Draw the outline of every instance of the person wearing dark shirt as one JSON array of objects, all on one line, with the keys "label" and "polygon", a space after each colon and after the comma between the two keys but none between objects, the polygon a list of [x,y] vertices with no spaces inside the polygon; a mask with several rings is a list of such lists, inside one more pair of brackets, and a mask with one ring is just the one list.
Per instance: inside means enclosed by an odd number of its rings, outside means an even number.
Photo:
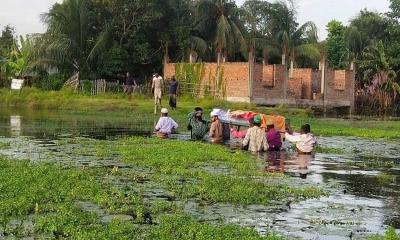
[{"label": "person wearing dark shirt", "polygon": [[267,125],[267,132],[266,136],[267,140],[269,146],[268,151],[280,151],[282,146],[282,139],[280,133],[277,131],[276,130],[274,126],[274,122],[270,121],[268,121],[266,125]]},{"label": "person wearing dark shirt", "polygon": [[129,72],[126,75],[125,87],[124,92],[129,95],[129,100],[131,100],[131,96],[134,91],[136,90],[137,84],[135,80],[131,75]]},{"label": "person wearing dark shirt", "polygon": [[169,82],[169,104],[172,109],[176,109],[177,103],[177,95],[178,83],[175,78],[175,76],[173,76]]}]

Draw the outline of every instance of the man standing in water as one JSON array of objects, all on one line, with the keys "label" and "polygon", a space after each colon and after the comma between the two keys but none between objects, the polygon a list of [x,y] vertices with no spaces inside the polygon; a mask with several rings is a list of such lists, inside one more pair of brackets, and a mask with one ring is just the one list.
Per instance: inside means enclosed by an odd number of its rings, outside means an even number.
[{"label": "man standing in water", "polygon": [[267,125],[267,141],[269,146],[268,151],[280,151],[280,150],[282,146],[282,141],[281,134],[275,129],[274,122],[270,121],[268,121],[266,125]]},{"label": "man standing in water", "polygon": [[175,110],[177,105],[177,95],[178,83],[175,78],[175,76],[173,76],[169,82],[169,104],[172,109]]},{"label": "man standing in water", "polygon": [[164,108],[162,108],[161,111],[161,116],[156,126],[155,127],[155,132],[157,133],[157,137],[164,138],[168,138],[172,132],[173,130],[178,128],[178,124],[171,118],[168,115],[168,109]]},{"label": "man standing in water", "polygon": [[243,142],[243,147],[244,147],[248,146],[248,150],[252,152],[257,152],[266,151],[268,150],[268,146],[266,138],[265,131],[260,127],[261,125],[261,120],[262,120],[260,115],[256,115],[254,118],[254,126],[248,129],[247,133]]},{"label": "man standing in water", "polygon": [[223,139],[223,128],[222,124],[219,119],[219,111],[217,110],[213,110],[211,113],[211,125],[209,135],[210,139],[212,143],[222,143]]},{"label": "man standing in water", "polygon": [[188,130],[192,131],[191,132],[191,139],[194,140],[203,140],[206,135],[208,131],[207,121],[203,120],[202,118],[203,112],[202,108],[198,107],[196,107],[194,112],[190,113],[188,117],[189,117]]},{"label": "man standing in water", "polygon": [[155,108],[154,113],[155,115],[157,112],[157,107],[159,106],[161,107],[162,92],[163,84],[163,78],[157,73],[153,75],[152,86],[152,90],[154,93]]},{"label": "man standing in water", "polygon": [[293,132],[290,126],[287,126],[285,137],[288,141],[293,143],[296,144],[296,147],[299,154],[311,155],[315,146],[316,146],[317,142],[316,138],[310,133],[311,129],[309,124],[304,124],[306,125],[301,126],[301,130],[300,133],[297,133]]}]

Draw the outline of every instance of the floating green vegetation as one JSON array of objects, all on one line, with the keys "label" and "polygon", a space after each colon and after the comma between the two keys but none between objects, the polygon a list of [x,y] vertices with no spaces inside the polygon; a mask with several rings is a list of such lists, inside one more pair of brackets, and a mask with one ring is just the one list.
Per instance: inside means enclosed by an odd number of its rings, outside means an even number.
[{"label": "floating green vegetation", "polygon": [[[109,214],[131,214],[134,221],[140,223],[145,221],[139,218],[138,209],[145,208],[140,196],[122,193],[119,189],[108,185],[99,183],[97,175],[100,171],[65,169],[51,165],[45,164],[34,165],[26,161],[13,161],[0,159],[0,199],[0,236],[14,236],[20,233],[10,226],[10,222],[28,220],[33,221],[35,227],[34,231],[38,234],[45,234],[57,238],[69,237],[75,239],[83,232],[94,228],[98,232],[107,233],[94,213],[86,212],[79,209],[76,203],[80,201],[92,202],[103,208]],[[120,228],[120,224],[113,223],[105,228]],[[121,236],[126,235],[121,232]],[[128,230],[126,234],[130,235]]]},{"label": "floating green vegetation", "polygon": [[8,142],[1,142],[0,140],[0,149],[7,149],[12,145]]},{"label": "floating green vegetation", "polygon": [[153,180],[159,182],[167,189],[181,199],[197,198],[207,203],[215,203],[222,202],[242,205],[259,204],[267,204],[274,200],[280,200],[314,198],[324,194],[319,188],[307,187],[303,189],[296,189],[280,183],[275,179],[283,175],[267,175],[260,170],[259,163],[250,154],[239,151],[232,153],[222,146],[195,142],[168,141],[149,138],[131,138],[122,142],[120,150],[125,162],[147,168],[154,172]]},{"label": "floating green vegetation", "polygon": [[344,154],[344,150],[342,149],[337,148],[333,148],[321,146],[318,146],[314,149],[316,153],[320,153],[333,154]]},{"label": "floating green vegetation", "polygon": [[378,156],[362,156],[361,159],[363,161],[359,161],[355,163],[355,165],[361,168],[366,169],[388,169],[393,168],[396,164],[395,160],[394,159],[386,158]]},{"label": "floating green vegetation", "polygon": [[375,177],[377,178],[377,179],[379,183],[384,184],[388,184],[397,182],[396,181],[396,176],[389,174],[385,173],[381,173]]},{"label": "floating green vegetation", "polygon": [[[118,187],[111,185],[104,179],[110,179],[110,169],[73,169],[63,168],[48,164],[32,164],[27,161],[15,161],[0,159],[0,218],[0,238],[4,237],[19,238],[28,237],[58,239],[227,239],[281,239],[273,234],[262,237],[253,229],[243,228],[237,225],[226,225],[222,222],[215,225],[204,223],[184,214],[171,202],[160,200],[145,203],[140,194],[135,194],[127,190],[136,182],[129,182],[123,187]],[[96,206],[94,212],[84,208],[85,203],[91,206]],[[155,220],[157,224],[153,226]]]},{"label": "floating green vegetation", "polygon": [[381,235],[370,236],[368,239],[369,240],[400,240],[400,234],[397,234],[396,231],[393,227],[389,227],[386,232],[385,235],[381,236]]},{"label": "floating green vegetation", "polygon": [[235,239],[239,240],[243,239],[256,240],[260,239],[269,240],[277,240],[283,238],[273,235],[268,235],[264,237],[260,237],[255,231],[248,229],[241,229],[234,225],[224,225],[220,224],[216,225],[206,224],[201,224],[191,218],[186,216],[179,216],[167,216],[161,219],[161,224],[154,229],[149,236],[149,239],[176,240],[174,239],[185,240],[193,239],[200,240],[207,240],[211,239],[216,240]]}]

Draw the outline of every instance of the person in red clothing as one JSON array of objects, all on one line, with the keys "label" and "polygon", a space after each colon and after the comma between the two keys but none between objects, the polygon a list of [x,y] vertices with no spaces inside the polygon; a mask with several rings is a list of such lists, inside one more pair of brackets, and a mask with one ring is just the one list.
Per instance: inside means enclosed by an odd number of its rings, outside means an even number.
[{"label": "person in red clothing", "polygon": [[[244,139],[247,133],[247,129],[245,130],[239,131],[231,126],[230,131],[231,129],[231,136],[234,138]],[[249,121],[249,128],[253,127],[254,125],[254,118],[250,118]]]},{"label": "person in red clothing", "polygon": [[268,121],[266,125],[267,125],[267,140],[269,147],[268,151],[280,151],[282,146],[282,139],[280,133],[275,129],[274,124],[272,121]]}]

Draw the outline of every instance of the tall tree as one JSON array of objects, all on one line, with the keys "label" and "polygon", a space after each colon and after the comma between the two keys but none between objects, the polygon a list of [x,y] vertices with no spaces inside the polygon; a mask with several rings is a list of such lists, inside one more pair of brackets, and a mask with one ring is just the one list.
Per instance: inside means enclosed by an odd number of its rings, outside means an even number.
[{"label": "tall tree", "polygon": [[345,43],[344,34],[346,29],[340,21],[331,20],[327,25],[328,36],[326,42],[327,57],[328,61],[330,67],[337,69],[344,68],[346,67],[346,58],[348,54],[348,50]]},{"label": "tall tree", "polygon": [[14,47],[16,44],[16,40],[14,36],[14,28],[9,25],[8,25],[3,28],[0,38],[0,56],[6,57]]},{"label": "tall tree", "polygon": [[234,0],[200,0],[197,5],[196,12],[196,22],[195,29],[206,39],[212,42],[217,54],[217,60],[219,64],[227,57],[229,53],[234,54],[236,45],[240,48],[243,55],[245,56],[247,51],[247,46],[244,35],[243,26],[239,20],[238,9]]},{"label": "tall tree", "polygon": [[290,77],[292,77],[296,56],[300,56],[307,57],[316,61],[318,61],[320,55],[317,47],[318,39],[316,25],[312,22],[307,22],[300,26],[296,21],[296,10],[294,4],[291,2],[287,3],[282,1],[272,4],[270,11],[270,19],[269,23],[274,42],[280,46],[282,55],[282,64],[286,65],[287,58],[285,57],[290,56]]},{"label": "tall tree", "polygon": [[48,27],[47,31],[43,36],[41,47],[41,50],[38,57],[39,61],[54,65],[58,67],[63,66],[70,70],[85,72],[89,70],[88,61],[87,63],[88,57],[94,45],[96,46],[95,40],[96,36],[96,25],[91,12],[92,2],[88,0],[66,0],[60,4],[56,3],[50,10],[49,13],[43,14],[43,19]]}]

